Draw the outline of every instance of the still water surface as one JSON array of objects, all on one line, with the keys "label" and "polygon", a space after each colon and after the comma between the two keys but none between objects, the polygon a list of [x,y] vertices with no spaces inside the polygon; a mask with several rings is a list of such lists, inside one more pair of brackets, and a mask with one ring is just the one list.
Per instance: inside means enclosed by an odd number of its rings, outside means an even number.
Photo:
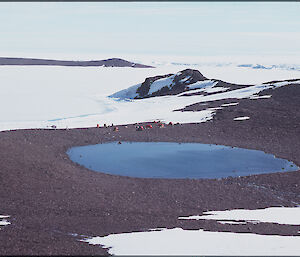
[{"label": "still water surface", "polygon": [[101,144],[76,147],[69,149],[67,153],[72,161],[84,166],[89,169],[109,174],[145,178],[215,178],[243,176],[266,173],[288,171],[293,171],[298,169],[296,165],[284,159],[277,158],[273,155],[264,153],[263,151],[251,150],[227,146],[192,143],[149,142],[123,142],[119,144],[116,142]]}]

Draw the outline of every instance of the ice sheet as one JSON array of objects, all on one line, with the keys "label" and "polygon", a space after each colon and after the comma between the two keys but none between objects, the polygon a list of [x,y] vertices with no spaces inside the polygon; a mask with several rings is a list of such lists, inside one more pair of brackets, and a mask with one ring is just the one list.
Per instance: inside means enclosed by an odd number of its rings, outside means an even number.
[{"label": "ice sheet", "polygon": [[[223,92],[217,91],[206,97],[199,96],[183,97],[179,98],[175,96],[165,97],[158,97],[154,100],[148,99],[130,102],[126,101],[114,101],[106,97],[113,93],[127,88],[132,85],[138,86],[146,77],[178,72],[187,67],[178,65],[167,65],[152,69],[114,68],[96,67],[73,67],[5,66],[0,66],[0,107],[2,111],[0,119],[0,131],[5,130],[27,128],[48,128],[52,125],[62,128],[89,127],[107,123],[121,124],[148,121],[154,119],[160,119],[167,121],[187,123],[192,122],[203,122],[212,118],[213,110],[207,110],[200,112],[173,112],[173,110],[183,108],[187,105],[199,102],[204,102],[222,99],[239,98],[249,97],[258,93],[263,89],[256,85],[247,89]],[[205,76],[209,77],[205,71],[205,65],[200,70]],[[226,70],[221,70],[219,75],[226,74]],[[237,71],[232,69],[232,79]],[[220,69],[214,66],[215,71]],[[268,85],[262,85],[265,89]]]}]

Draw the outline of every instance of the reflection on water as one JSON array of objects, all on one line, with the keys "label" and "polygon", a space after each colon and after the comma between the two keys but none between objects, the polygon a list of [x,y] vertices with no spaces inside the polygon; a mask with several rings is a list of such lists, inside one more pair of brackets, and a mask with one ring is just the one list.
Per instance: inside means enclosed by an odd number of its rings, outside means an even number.
[{"label": "reflection on water", "polygon": [[123,142],[120,144],[117,142],[103,144],[75,147],[68,150],[68,154],[71,160],[92,170],[110,174],[134,177],[151,178],[215,178],[243,176],[266,173],[288,171],[293,171],[299,169],[296,165],[286,160],[277,158],[273,155],[265,153],[261,151],[238,148],[219,145],[213,145],[194,143],[147,142]]}]

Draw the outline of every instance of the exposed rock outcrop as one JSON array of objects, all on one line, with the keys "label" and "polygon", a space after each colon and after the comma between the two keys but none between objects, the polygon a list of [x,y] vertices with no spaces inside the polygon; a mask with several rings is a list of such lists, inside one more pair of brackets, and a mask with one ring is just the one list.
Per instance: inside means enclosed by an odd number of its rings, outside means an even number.
[{"label": "exposed rock outcrop", "polygon": [[[111,97],[139,99],[144,98],[156,96],[171,95],[177,94],[185,91],[189,90],[190,86],[197,87],[197,82],[207,81],[212,83],[213,81],[208,79],[204,76],[197,70],[190,69],[186,69],[175,74],[171,74],[161,75],[146,78],[145,81],[140,84],[131,87],[127,89],[123,90],[111,95]],[[201,85],[198,86],[201,87]]]}]

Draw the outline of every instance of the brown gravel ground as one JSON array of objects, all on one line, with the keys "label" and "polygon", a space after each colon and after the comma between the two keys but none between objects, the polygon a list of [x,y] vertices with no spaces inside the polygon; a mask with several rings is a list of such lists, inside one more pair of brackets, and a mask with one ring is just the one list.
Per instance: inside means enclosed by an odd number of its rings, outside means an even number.
[{"label": "brown gravel ground", "polygon": [[[19,130],[0,133],[0,215],[11,215],[9,220],[12,224],[0,229],[0,255],[100,255],[107,254],[106,250],[98,246],[93,246],[77,241],[83,237],[71,235],[70,233],[89,236],[98,236],[121,232],[140,231],[158,227],[194,229],[201,228],[214,231],[250,232],[260,234],[298,235],[299,226],[293,226],[268,223],[238,225],[220,224],[213,220],[191,221],[178,220],[178,216],[198,215],[207,210],[222,210],[238,208],[254,209],[275,206],[297,206],[300,202],[300,171],[258,175],[236,178],[214,179],[142,179],[116,176],[90,171],[70,161],[66,153],[69,147],[115,141],[156,141],[212,143],[261,150],[292,161],[300,167],[300,135],[299,122],[300,84],[263,92],[274,95],[269,99],[247,100],[237,100],[241,103],[218,111],[213,121],[199,124],[188,124],[138,131],[131,124],[127,128],[120,126],[120,132],[113,132],[112,128],[100,128],[57,130]],[[234,121],[233,117],[250,116],[250,120]]]}]

